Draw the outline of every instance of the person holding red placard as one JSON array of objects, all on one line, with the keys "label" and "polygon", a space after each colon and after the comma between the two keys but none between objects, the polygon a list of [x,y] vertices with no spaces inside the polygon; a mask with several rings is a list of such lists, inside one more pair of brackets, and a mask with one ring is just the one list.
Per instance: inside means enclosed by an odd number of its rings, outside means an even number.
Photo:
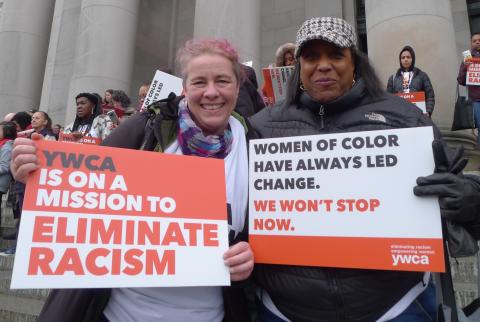
[{"label": "person holding red placard", "polygon": [[415,66],[415,52],[411,46],[406,46],[400,51],[399,58],[400,67],[395,74],[391,75],[388,81],[387,88],[387,92],[394,93],[403,93],[424,92],[425,94],[426,111],[430,117],[433,112],[435,103],[435,96],[433,87],[427,74]]},{"label": "person holding red placard", "polygon": [[[223,258],[229,269],[232,282],[242,281],[250,277],[254,264],[253,253],[247,241],[246,217],[248,193],[248,170],[247,139],[253,134],[242,117],[234,112],[242,76],[237,52],[227,40],[207,39],[190,41],[178,52],[178,61],[182,69],[185,97],[171,97],[150,106],[147,111],[133,115],[124,122],[103,141],[104,145],[124,148],[148,150],[166,153],[223,159],[225,166],[226,188],[230,246]],[[215,286],[171,288],[122,288],[99,290],[84,289],[52,291],[39,317],[39,321],[70,321],[80,318],[84,321],[182,321],[197,322],[250,321],[242,286],[224,287]],[[17,180],[24,181],[36,167],[35,142],[23,138],[15,143],[12,171]],[[151,171],[183,171],[180,169],[151,169]]]},{"label": "person holding red placard", "polygon": [[[467,70],[470,65],[473,64],[478,66],[480,62],[480,32],[476,32],[471,35],[471,50],[464,52],[464,60],[460,66],[457,78],[458,85],[459,84],[467,87],[468,94],[468,98],[473,102],[473,111],[475,126],[478,129],[480,129],[480,86],[477,84],[473,85],[467,85]],[[480,147],[480,136],[477,132],[477,148]]]}]

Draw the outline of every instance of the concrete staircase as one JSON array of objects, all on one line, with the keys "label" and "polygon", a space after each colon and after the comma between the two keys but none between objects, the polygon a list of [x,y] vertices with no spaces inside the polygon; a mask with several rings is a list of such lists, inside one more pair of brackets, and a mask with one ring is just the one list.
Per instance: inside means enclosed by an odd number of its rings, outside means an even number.
[{"label": "concrete staircase", "polygon": [[[5,322],[35,322],[38,315],[50,290],[38,289],[32,289],[10,290],[10,284],[12,271],[15,256],[0,256],[0,321]],[[1,230],[3,235],[14,232],[15,228],[12,209],[6,205],[5,194],[2,203],[2,213]],[[13,245],[14,242],[0,239],[0,249],[3,250]]]}]

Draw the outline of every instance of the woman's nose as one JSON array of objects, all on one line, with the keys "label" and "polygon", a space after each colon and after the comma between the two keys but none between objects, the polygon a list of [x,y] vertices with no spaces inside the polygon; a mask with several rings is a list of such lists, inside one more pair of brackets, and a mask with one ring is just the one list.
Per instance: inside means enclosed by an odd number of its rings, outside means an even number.
[{"label": "woman's nose", "polygon": [[330,69],[331,69],[331,63],[329,59],[327,58],[323,58],[323,57],[318,59],[316,64],[317,66],[317,70],[322,71],[326,71]]},{"label": "woman's nose", "polygon": [[210,98],[218,96],[218,94],[219,94],[214,82],[209,82],[205,90],[204,95],[205,97],[209,97]]}]

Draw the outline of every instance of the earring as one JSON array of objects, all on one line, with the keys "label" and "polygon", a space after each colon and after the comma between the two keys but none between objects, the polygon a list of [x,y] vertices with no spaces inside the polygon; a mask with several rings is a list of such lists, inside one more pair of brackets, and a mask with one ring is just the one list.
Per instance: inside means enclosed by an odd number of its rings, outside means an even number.
[{"label": "earring", "polygon": [[351,87],[353,88],[356,83],[356,80],[354,79],[353,78]]},{"label": "earring", "polygon": [[304,86],[302,82],[300,82],[300,87],[299,85],[300,90],[305,91],[305,90]]}]

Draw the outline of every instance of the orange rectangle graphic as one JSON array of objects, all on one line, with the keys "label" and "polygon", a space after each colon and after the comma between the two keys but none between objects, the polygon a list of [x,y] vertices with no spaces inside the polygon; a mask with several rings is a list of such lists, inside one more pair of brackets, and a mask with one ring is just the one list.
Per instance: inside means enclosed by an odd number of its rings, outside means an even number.
[{"label": "orange rectangle graphic", "polygon": [[444,264],[443,243],[442,239],[418,238],[412,238],[330,237],[294,236],[249,235],[249,242],[255,254],[255,261],[259,263],[280,264],[310,266],[338,267],[389,270],[445,272]]}]

